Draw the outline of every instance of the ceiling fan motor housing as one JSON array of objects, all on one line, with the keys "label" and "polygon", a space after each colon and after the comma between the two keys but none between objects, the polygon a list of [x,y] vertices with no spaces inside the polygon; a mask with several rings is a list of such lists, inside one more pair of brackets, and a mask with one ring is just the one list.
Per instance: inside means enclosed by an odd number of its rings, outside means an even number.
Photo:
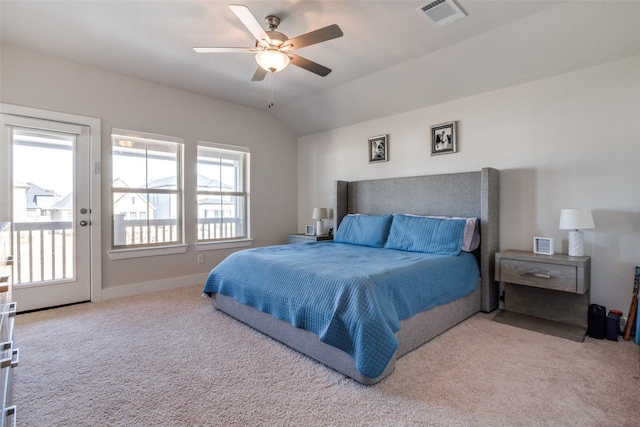
[{"label": "ceiling fan motor housing", "polygon": [[265,17],[265,21],[269,30],[274,31],[276,30],[280,23],[280,18],[277,17],[272,15],[268,15],[270,16]]},{"label": "ceiling fan motor housing", "polygon": [[[284,34],[277,31],[267,31],[266,33],[269,37],[271,40],[271,46],[277,48],[283,45],[283,43],[290,39]],[[262,45],[258,42],[256,42],[256,47],[260,47]]]}]

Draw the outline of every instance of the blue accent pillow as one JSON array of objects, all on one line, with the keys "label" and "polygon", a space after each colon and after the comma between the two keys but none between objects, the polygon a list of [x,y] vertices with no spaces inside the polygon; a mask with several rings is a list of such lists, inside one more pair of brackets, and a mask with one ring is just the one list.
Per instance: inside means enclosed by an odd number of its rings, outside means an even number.
[{"label": "blue accent pillow", "polygon": [[461,251],[466,223],[466,219],[439,218],[404,215],[394,215],[388,239],[384,247],[391,249],[396,249],[405,251],[457,256]]},{"label": "blue accent pillow", "polygon": [[384,247],[386,241],[389,233],[393,217],[392,215],[354,215],[350,214],[343,218],[334,239],[335,243],[343,243],[380,248]]}]

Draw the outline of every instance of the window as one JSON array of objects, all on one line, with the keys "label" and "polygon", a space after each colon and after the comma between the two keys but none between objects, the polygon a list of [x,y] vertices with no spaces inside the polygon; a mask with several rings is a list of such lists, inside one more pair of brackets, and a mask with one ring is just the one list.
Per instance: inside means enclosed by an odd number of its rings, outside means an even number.
[{"label": "window", "polygon": [[183,240],[182,210],[183,206],[182,163],[183,139],[116,129],[112,129],[112,198],[113,226],[112,245],[114,249],[137,248],[181,244]]},{"label": "window", "polygon": [[197,154],[197,184],[198,242],[213,242],[235,240],[249,239],[249,219],[248,215],[249,197],[249,152],[247,148],[199,142]]}]

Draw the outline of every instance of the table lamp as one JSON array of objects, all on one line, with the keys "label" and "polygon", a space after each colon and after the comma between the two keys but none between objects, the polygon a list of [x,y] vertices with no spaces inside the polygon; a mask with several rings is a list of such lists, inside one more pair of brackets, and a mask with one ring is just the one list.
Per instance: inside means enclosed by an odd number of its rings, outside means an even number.
[{"label": "table lamp", "polygon": [[584,256],[584,247],[583,232],[579,229],[591,229],[596,228],[593,219],[592,214],[590,209],[561,209],[559,229],[569,230],[569,237],[568,256]]},{"label": "table lamp", "polygon": [[316,236],[320,236],[324,235],[323,224],[323,219],[327,219],[328,217],[328,212],[327,208],[314,208],[313,211],[312,219],[313,219],[317,220],[316,227]]}]

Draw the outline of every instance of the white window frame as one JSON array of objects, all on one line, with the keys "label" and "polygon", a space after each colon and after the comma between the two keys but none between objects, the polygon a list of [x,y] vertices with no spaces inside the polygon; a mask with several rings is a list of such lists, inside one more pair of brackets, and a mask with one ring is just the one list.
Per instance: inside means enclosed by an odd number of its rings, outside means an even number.
[{"label": "white window frame", "polygon": [[196,236],[196,247],[197,251],[201,251],[215,249],[221,249],[246,247],[251,245],[250,206],[250,150],[246,147],[215,143],[204,141],[198,141],[196,157],[196,171],[198,162],[199,150],[200,147],[209,148],[237,153],[243,153],[242,178],[243,187],[241,191],[235,191],[231,192],[223,191],[202,191],[198,189],[196,180],[196,219],[199,220],[199,208],[197,204],[198,197],[202,195],[234,196],[243,198],[245,231],[245,236],[234,238],[225,238],[205,240],[201,240],[199,235]]},{"label": "white window frame", "polygon": [[108,252],[110,259],[123,259],[161,255],[183,253],[187,252],[187,246],[185,242],[185,227],[184,220],[185,216],[184,191],[184,140],[181,138],[143,132],[113,128],[111,134],[111,149],[113,153],[113,141],[117,138],[126,138],[156,141],[164,143],[175,143],[178,147],[178,165],[176,190],[154,190],[146,188],[131,188],[126,191],[133,194],[141,192],[164,194],[175,194],[178,200],[176,201],[178,234],[180,238],[175,242],[132,245],[114,245],[114,238],[115,228],[113,224],[113,194],[122,192],[123,188],[114,188],[111,182],[111,209],[112,215],[111,248]]}]

